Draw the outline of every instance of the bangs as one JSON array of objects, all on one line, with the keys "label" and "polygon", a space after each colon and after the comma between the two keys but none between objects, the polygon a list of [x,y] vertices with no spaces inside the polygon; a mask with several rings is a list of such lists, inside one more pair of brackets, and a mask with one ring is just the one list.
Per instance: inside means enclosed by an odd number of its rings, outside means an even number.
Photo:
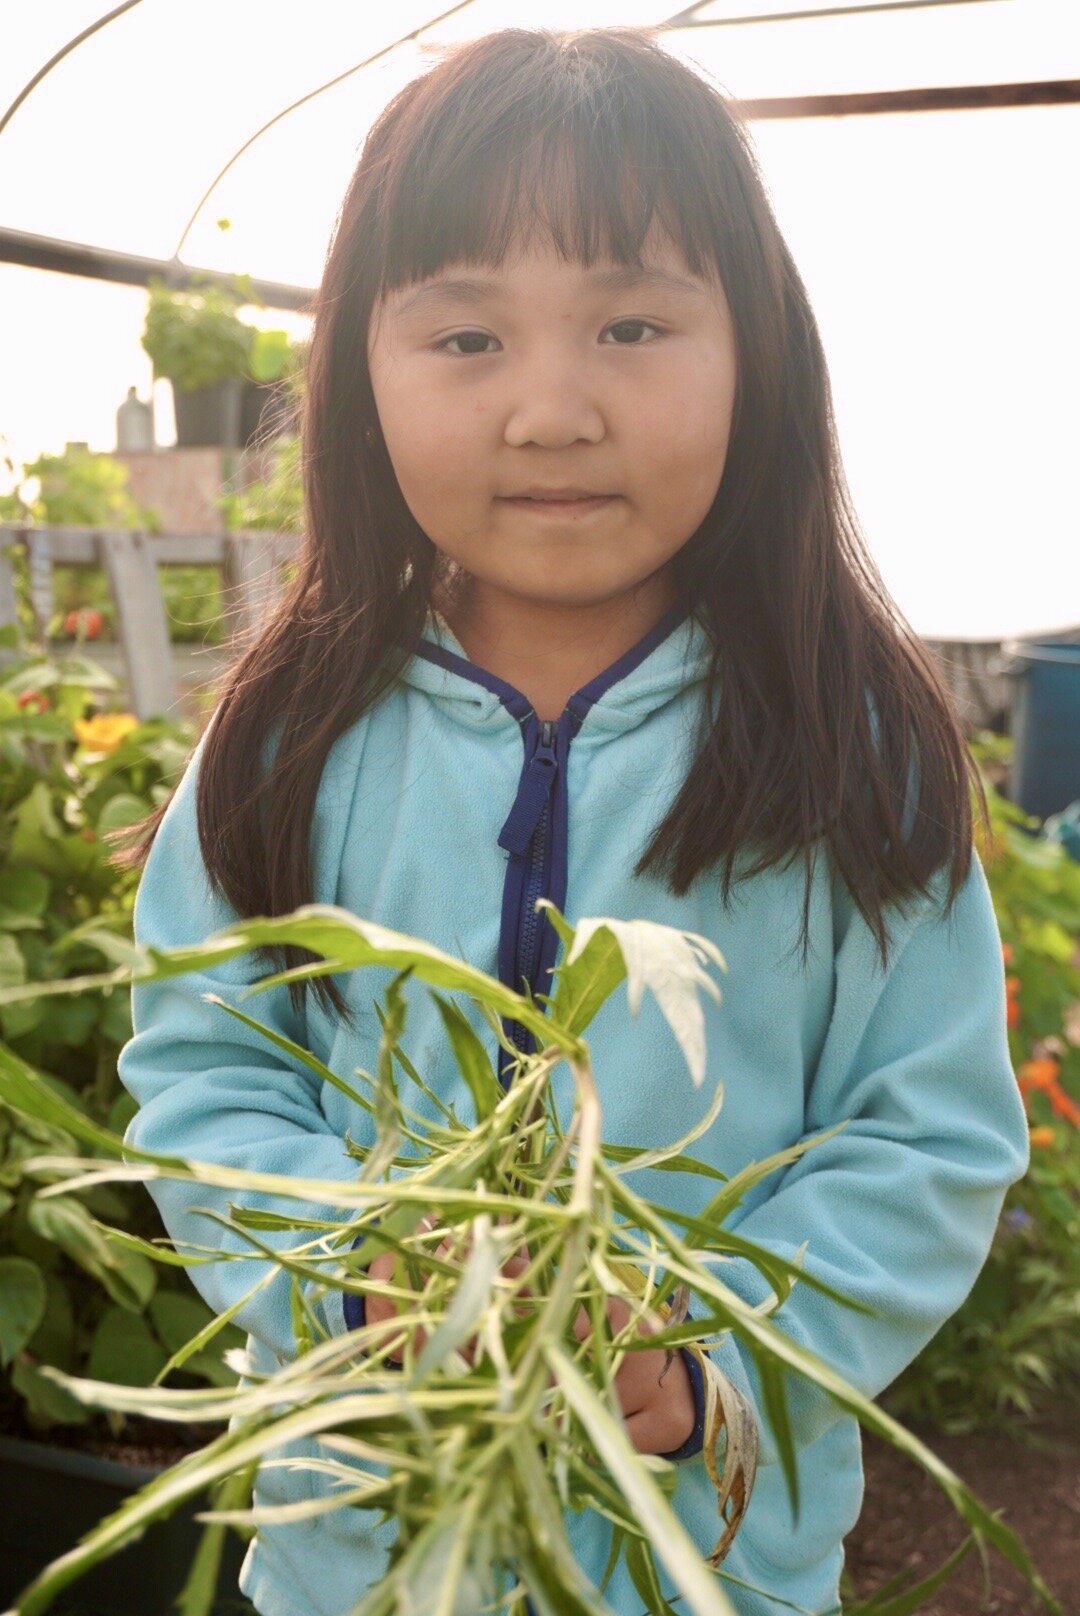
[{"label": "bangs", "polygon": [[719,98],[672,60],[646,45],[629,74],[625,53],[581,49],[587,42],[548,33],[507,30],[481,66],[471,65],[466,88],[438,73],[438,93],[424,97],[424,80],[397,125],[395,149],[382,175],[375,214],[376,255],[381,269],[378,295],[429,277],[451,263],[470,262],[498,269],[513,248],[546,242],[563,258],[589,266],[603,259],[640,266],[642,249],[653,225],[679,247],[690,272],[706,277],[719,271],[726,212],[718,181],[725,168]]}]

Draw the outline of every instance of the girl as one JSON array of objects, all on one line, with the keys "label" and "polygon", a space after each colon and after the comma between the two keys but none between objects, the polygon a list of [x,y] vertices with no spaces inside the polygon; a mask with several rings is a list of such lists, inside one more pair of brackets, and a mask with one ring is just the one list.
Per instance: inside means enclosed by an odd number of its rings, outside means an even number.
[{"label": "girl", "polygon": [[[299,571],[279,610],[231,672],[175,796],[143,826],[136,934],[144,945],[191,945],[236,919],[324,901],[428,940],[513,984],[549,990],[558,939],[534,903],[545,894],[566,914],[647,918],[708,935],[729,963],[724,1006],[704,1003],[712,1081],[696,1091],[654,1003],[634,1022],[611,1000],[589,1031],[607,1141],[649,1146],[690,1130],[722,1079],[726,1101],[694,1152],[725,1175],[846,1119],[849,1126],[754,1188],[731,1227],[791,1259],[871,1309],[857,1314],[797,1284],[776,1323],[875,1398],[961,1305],[985,1261],[1006,1191],[1028,1168],[1027,1125],[1008,1057],[1000,937],[973,837],[970,786],[979,782],[948,694],[866,558],[844,487],[818,330],[739,122],[723,98],[641,31],[504,31],[455,50],[397,95],[371,129],[341,211],[316,303],[302,423],[307,531]],[[127,1139],[142,1148],[293,1176],[354,1180],[344,1136],[372,1145],[372,1120],[199,997],[207,989],[234,998],[255,973],[244,959],[208,975],[138,986],[120,1075],[139,1105]],[[739,1616],[837,1611],[844,1538],[859,1517],[863,1485],[858,1421],[808,1381],[788,1377],[802,1504],[794,1519],[752,1357],[730,1332],[705,1355],[747,1400],[760,1428],[758,1483],[721,1575]],[[259,1531],[240,1582],[263,1616],[344,1616],[385,1570],[395,1522],[345,1509]],[[617,1390],[635,1447],[675,1460],[674,1509],[704,1552],[717,1538],[716,1498],[701,1455],[701,1386],[684,1351],[662,1381],[629,1354]],[[366,971],[275,987],[258,1012],[344,1075],[374,1063],[378,982]],[[226,1206],[227,1193],[163,1180],[149,1186],[172,1238],[236,1252],[234,1238],[194,1208]],[[446,1103],[467,1104],[432,1001],[422,989],[409,997],[408,1052]],[[238,1315],[259,1371],[294,1353],[285,1273]],[[608,1518],[583,1510],[566,1520],[576,1558],[599,1585],[611,1537]],[[191,1270],[203,1297],[221,1312],[255,1283],[250,1263],[216,1262]],[[314,1468],[263,1469],[255,1502],[302,1500],[331,1486]],[[699,1210],[709,1182],[655,1169],[641,1191],[684,1212]],[[734,1258],[721,1277],[751,1305],[772,1297],[756,1267]],[[621,1566],[603,1591],[610,1611],[637,1616],[642,1602]],[[334,1290],[320,1304],[327,1330],[343,1333],[359,1316]]]}]

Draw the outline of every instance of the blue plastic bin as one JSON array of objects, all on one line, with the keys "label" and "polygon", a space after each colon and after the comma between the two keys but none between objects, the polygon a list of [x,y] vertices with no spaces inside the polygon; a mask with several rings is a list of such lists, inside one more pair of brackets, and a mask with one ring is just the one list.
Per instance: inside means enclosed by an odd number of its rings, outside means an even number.
[{"label": "blue plastic bin", "polygon": [[1010,640],[1002,645],[1001,671],[1012,679],[1010,731],[1014,744],[1008,795],[1012,801],[1041,820],[1060,812],[1080,798],[1080,642],[1055,640],[1024,641]]}]

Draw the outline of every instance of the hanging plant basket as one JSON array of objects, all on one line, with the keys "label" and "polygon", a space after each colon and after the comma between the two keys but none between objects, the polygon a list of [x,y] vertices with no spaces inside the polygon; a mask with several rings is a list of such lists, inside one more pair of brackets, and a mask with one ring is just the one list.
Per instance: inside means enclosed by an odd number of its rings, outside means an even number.
[{"label": "hanging plant basket", "polygon": [[228,377],[211,385],[184,392],[173,385],[178,447],[240,447],[242,443],[242,384],[238,377]]}]

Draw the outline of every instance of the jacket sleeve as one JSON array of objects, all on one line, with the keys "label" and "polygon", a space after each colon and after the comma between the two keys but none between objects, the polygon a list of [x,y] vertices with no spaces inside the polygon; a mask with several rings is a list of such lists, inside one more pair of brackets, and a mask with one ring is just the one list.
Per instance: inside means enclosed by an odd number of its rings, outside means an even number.
[{"label": "jacket sleeve", "polygon": [[[825,1043],[807,1092],[804,1138],[851,1118],[847,1127],[775,1175],[774,1192],[731,1226],[742,1236],[792,1260],[805,1240],[804,1269],[879,1312],[878,1318],[855,1312],[796,1281],[785,1303],[770,1316],[777,1329],[824,1360],[867,1398],[875,1399],[914,1359],[967,1298],[988,1256],[1006,1193],[1027,1171],[1030,1155],[1027,1120],[1008,1052],[1002,944],[983,867],[973,850],[971,870],[947,919],[943,913],[944,874],[934,875],[936,895],[900,925],[887,971],[883,973],[871,932],[856,910],[835,956],[835,999]],[[761,1383],[750,1349],[730,1331],[708,1354],[759,1415],[760,1465],[779,1462],[774,1434],[764,1414]],[[784,1376],[796,1450],[821,1437],[846,1411],[828,1393],[798,1373]],[[771,1287],[747,1258],[717,1264],[716,1277],[752,1306],[772,1296]]]},{"label": "jacket sleeve", "polygon": [[[306,1029],[293,1010],[286,987],[280,985],[240,1005],[241,989],[270,972],[264,957],[249,952],[201,973],[132,985],[133,1035],[119,1054],[119,1076],[139,1107],[125,1132],[125,1143],[150,1151],[259,1172],[355,1184],[360,1170],[320,1108],[317,1078],[202,995],[211,992],[306,1047]],[[211,891],[197,836],[195,786],[204,743],[200,741],[160,824],[137,890],[134,914],[135,941],[164,949],[194,945],[238,920],[235,911]],[[202,1206],[227,1215],[229,1204],[347,1222],[356,1209],[161,1178],[147,1184],[171,1238],[183,1252],[196,1245],[223,1257],[187,1268],[192,1283],[216,1313],[225,1312],[275,1266],[239,1235],[195,1210]],[[283,1269],[233,1317],[236,1324],[267,1345],[283,1363],[295,1357],[288,1270]],[[303,1294],[330,1335],[344,1332],[342,1292],[304,1279]],[[265,1244],[284,1251],[313,1238],[312,1230],[253,1230]]]}]

